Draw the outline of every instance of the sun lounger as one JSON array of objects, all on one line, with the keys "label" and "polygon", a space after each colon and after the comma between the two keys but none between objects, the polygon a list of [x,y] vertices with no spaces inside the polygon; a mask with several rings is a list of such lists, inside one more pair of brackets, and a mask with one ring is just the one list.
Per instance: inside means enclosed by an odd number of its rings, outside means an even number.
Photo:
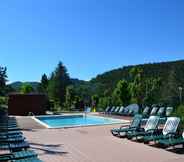
[{"label": "sun lounger", "polygon": [[0,138],[0,143],[5,142],[18,142],[26,140],[25,139],[25,137],[19,136],[17,137],[10,137],[4,138]]},{"label": "sun lounger", "polygon": [[173,137],[174,136],[170,136],[170,137],[166,139],[162,139],[158,140],[158,143],[163,146],[166,147],[174,146],[177,145],[181,145],[182,144],[184,148],[184,132],[183,130],[183,134],[179,136]]},{"label": "sun lounger", "polygon": [[167,107],[166,110],[166,117],[172,116],[171,115],[174,109],[173,107]]},{"label": "sun lounger", "polygon": [[157,116],[164,117],[165,117],[165,111],[166,111],[165,107],[160,107],[157,113]]},{"label": "sun lounger", "polygon": [[130,125],[131,126],[126,127],[128,126],[124,127],[126,126],[122,126],[119,128],[115,128],[111,130],[111,133],[115,136],[117,136],[122,137],[127,135],[125,134],[129,131],[131,131],[138,130],[140,128],[141,118],[142,120],[142,115],[135,115]]},{"label": "sun lounger", "polygon": [[159,108],[157,107],[153,107],[151,111],[150,116],[155,116],[156,115]]},{"label": "sun lounger", "polygon": [[37,157],[37,155],[34,151],[30,150],[26,150],[26,151],[13,152],[8,154],[4,154],[0,155],[0,161],[8,161],[25,159],[29,158],[33,158]]},{"label": "sun lounger", "polygon": [[139,130],[131,131],[129,132],[128,130],[127,135],[128,139],[133,139],[135,136],[136,140],[141,138],[145,136],[146,135],[150,134],[154,134],[157,130],[157,128],[159,121],[159,117],[157,116],[150,116],[144,128],[140,128]]},{"label": "sun lounger", "polygon": [[12,162],[43,162],[41,160],[36,157],[31,157],[33,158],[27,158],[16,160],[12,160]]},{"label": "sun lounger", "polygon": [[176,117],[169,117],[167,120],[161,133],[149,135],[144,137],[144,141],[145,143],[149,143],[150,141],[154,141],[156,142],[161,139],[166,139],[170,137],[171,136],[175,136],[176,134],[177,129],[180,122],[180,118]]},{"label": "sun lounger", "polygon": [[22,142],[16,142],[10,143],[12,142],[7,143],[7,142],[0,143],[0,150],[6,150],[15,151],[19,151],[23,149],[26,149],[30,147],[29,143],[25,141],[20,141]]},{"label": "sun lounger", "polygon": [[151,108],[147,106],[148,107],[145,107],[142,113],[143,117],[144,118],[148,118],[150,113]]}]

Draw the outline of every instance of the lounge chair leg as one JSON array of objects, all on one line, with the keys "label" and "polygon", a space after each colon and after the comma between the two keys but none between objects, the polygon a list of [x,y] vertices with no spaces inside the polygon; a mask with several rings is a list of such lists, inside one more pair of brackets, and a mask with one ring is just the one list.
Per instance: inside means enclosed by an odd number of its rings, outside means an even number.
[{"label": "lounge chair leg", "polygon": [[149,141],[144,141],[144,144],[149,144]]}]

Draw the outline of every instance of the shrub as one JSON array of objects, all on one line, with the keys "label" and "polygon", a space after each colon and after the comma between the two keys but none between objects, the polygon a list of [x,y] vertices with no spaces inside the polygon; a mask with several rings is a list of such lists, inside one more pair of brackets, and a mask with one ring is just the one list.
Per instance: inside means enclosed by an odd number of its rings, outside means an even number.
[{"label": "shrub", "polygon": [[8,98],[6,97],[0,97],[0,114],[2,114],[6,113],[8,109],[7,104],[8,106]]},{"label": "shrub", "polygon": [[175,116],[180,117],[181,121],[181,127],[184,128],[184,105],[179,105],[181,106],[178,106],[173,114],[173,116]]},{"label": "shrub", "polygon": [[0,105],[8,105],[8,98],[6,97],[0,97]]},{"label": "shrub", "polygon": [[54,105],[52,106],[55,106],[51,108],[51,111],[55,113],[57,113],[61,111],[61,107],[59,101],[54,102]]}]

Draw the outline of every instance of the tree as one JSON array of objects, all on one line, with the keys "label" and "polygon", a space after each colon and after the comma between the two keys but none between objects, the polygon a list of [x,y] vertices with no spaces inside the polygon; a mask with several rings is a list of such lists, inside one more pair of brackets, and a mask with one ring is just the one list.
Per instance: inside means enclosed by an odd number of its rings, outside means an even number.
[{"label": "tree", "polygon": [[131,80],[132,82],[130,84],[131,96],[132,100],[138,103],[138,104],[142,104],[143,102],[145,93],[144,88],[144,84],[143,80],[144,81],[143,77],[142,73],[143,75],[143,70],[139,68],[132,68],[130,71]]},{"label": "tree", "polygon": [[46,74],[43,74],[41,78],[41,83],[39,85],[37,90],[39,91],[37,92],[47,93],[48,91],[48,86],[49,80]]},{"label": "tree", "polygon": [[21,93],[26,94],[33,92],[34,92],[34,89],[30,84],[26,83],[25,83],[21,86],[20,91]]},{"label": "tree", "polygon": [[93,109],[96,109],[99,101],[99,96],[98,95],[94,95],[91,97],[92,105]]},{"label": "tree", "polygon": [[82,111],[84,111],[85,105],[84,101],[80,98],[82,97],[76,96],[75,97],[75,102],[74,100],[75,109]]},{"label": "tree", "polygon": [[74,105],[76,97],[76,93],[75,92],[74,87],[75,86],[71,85],[67,87],[66,90],[66,98],[65,105],[66,105],[68,109],[73,109],[71,107]]},{"label": "tree", "polygon": [[129,104],[130,104],[131,97],[130,93],[129,86],[128,82],[125,80],[120,80],[117,84],[117,85],[113,93],[113,100],[115,103],[115,105],[120,105],[118,106],[122,105],[127,106]]},{"label": "tree", "polygon": [[158,93],[160,92],[161,84],[161,79],[159,78],[149,78],[145,80],[145,91],[144,104],[149,105],[156,104],[154,103],[159,103]]},{"label": "tree", "polygon": [[0,65],[0,95],[5,95],[5,90],[6,86],[7,76],[6,71],[7,73],[7,68],[5,67],[1,67]]},{"label": "tree", "polygon": [[180,76],[178,75],[177,75],[177,71],[174,69],[172,69],[169,75],[167,81],[166,79],[167,84],[163,87],[163,90],[161,94],[161,101],[171,105],[178,105],[180,104],[179,99],[179,91],[178,87],[181,86],[182,86],[182,85],[177,76]]},{"label": "tree", "polygon": [[100,99],[99,97],[98,109],[99,107],[102,111],[102,108],[104,111],[106,107],[107,109],[107,106],[112,106],[112,104],[111,97],[101,97]]},{"label": "tree", "polygon": [[55,70],[51,75],[51,77],[49,81],[48,90],[48,92],[50,99],[54,100],[55,102],[59,102],[60,106],[62,106],[65,102],[66,92],[66,88],[69,84],[70,86],[70,78],[66,68],[60,61],[58,64],[58,65]]}]

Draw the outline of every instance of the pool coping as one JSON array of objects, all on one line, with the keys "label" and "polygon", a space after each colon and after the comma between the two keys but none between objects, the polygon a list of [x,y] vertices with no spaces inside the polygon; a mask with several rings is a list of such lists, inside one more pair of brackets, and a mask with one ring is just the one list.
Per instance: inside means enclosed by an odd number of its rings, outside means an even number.
[{"label": "pool coping", "polygon": [[51,127],[47,124],[38,119],[37,117],[58,117],[63,116],[61,117],[65,116],[84,115],[84,113],[80,113],[76,114],[70,114],[54,115],[46,115],[36,116],[30,117],[38,123],[45,127],[49,129],[63,129],[70,128],[85,127],[98,126],[113,125],[122,124],[126,125],[130,123],[130,121],[129,120],[119,119],[114,118],[110,117],[106,117],[98,116],[94,114],[87,115],[90,116],[95,116],[101,118],[106,118],[111,119],[115,121],[119,121],[117,123],[113,123],[99,124],[94,124],[82,125],[66,126],[60,127],[62,126],[56,127]]}]

